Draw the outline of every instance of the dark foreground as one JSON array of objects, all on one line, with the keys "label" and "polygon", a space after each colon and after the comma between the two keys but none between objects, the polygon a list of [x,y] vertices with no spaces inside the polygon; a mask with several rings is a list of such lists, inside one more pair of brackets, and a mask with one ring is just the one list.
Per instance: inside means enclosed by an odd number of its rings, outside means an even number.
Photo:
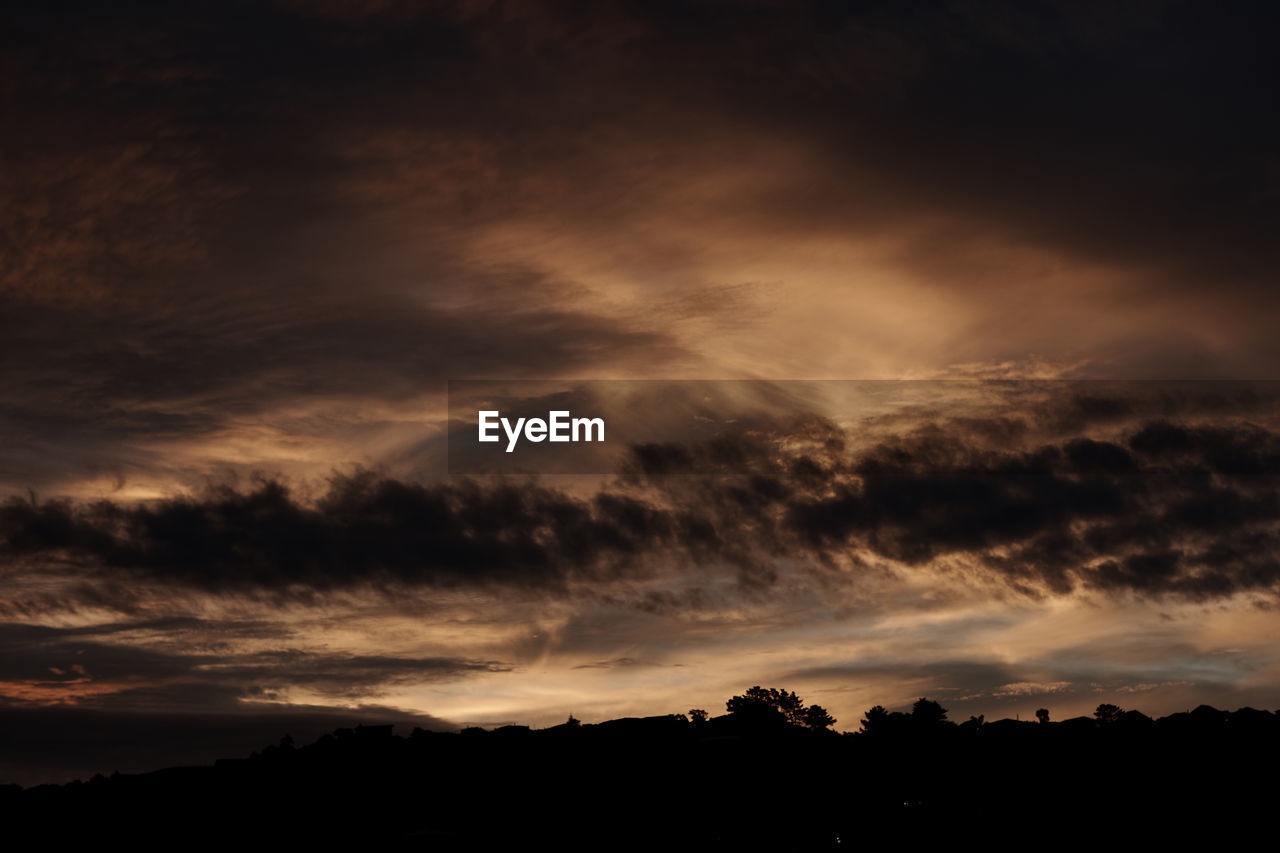
[{"label": "dark foreground", "polygon": [[122,841],[131,846],[200,847],[281,844],[364,849],[483,850],[813,850],[975,845],[980,849],[1029,849],[1079,844],[1102,849],[1197,843],[1223,847],[1251,837],[1268,844],[1280,802],[1280,717],[1265,711],[1222,712],[1206,707],[1154,721],[1134,712],[1106,722],[1084,717],[1059,723],[917,724],[906,718],[869,733],[842,735],[787,726],[760,726],[729,715],[694,725],[682,716],[632,719],[531,731],[522,727],[395,736],[389,727],[346,728],[307,746],[275,745],[252,758],[53,786],[0,790],[7,839],[34,838],[50,843]]}]

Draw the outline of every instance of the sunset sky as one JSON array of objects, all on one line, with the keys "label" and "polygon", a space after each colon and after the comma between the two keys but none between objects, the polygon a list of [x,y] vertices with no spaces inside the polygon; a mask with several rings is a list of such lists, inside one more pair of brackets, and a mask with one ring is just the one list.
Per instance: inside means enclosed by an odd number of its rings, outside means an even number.
[{"label": "sunset sky", "polygon": [[[936,697],[955,717],[1089,713],[1101,701],[1161,714],[1197,706],[1280,708],[1280,342],[1280,174],[1275,13],[1269,4],[1145,2],[787,2],[411,3],[391,0],[27,4],[6,11],[0,48],[0,783],[44,781],[242,754],[289,732],[301,740],[363,720],[449,728],[712,710],[754,683],[794,690],[854,731],[866,708]],[[498,477],[448,473],[448,380],[539,380],[528,404],[613,395],[685,463],[732,445],[733,471],[676,475],[638,450],[615,473]],[[683,383],[642,394],[622,380],[725,381],[726,409]]]}]

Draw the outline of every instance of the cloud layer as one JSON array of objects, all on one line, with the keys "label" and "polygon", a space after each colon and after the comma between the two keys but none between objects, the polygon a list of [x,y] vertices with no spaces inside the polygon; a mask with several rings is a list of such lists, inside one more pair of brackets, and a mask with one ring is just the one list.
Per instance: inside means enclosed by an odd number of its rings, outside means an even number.
[{"label": "cloud layer", "polygon": [[[1066,594],[1076,589],[1204,599],[1254,591],[1272,594],[1280,577],[1275,526],[1280,522],[1280,435],[1255,424],[1188,425],[1166,420],[1137,422],[1110,441],[1083,436],[1047,443],[1024,439],[1022,447],[995,448],[988,437],[1009,429],[1006,421],[920,426],[901,437],[852,451],[853,438],[832,422],[816,419],[789,431],[735,430],[696,445],[637,445],[625,478],[584,497],[532,481],[454,481],[426,486],[364,474],[337,477],[314,503],[292,496],[285,484],[269,479],[248,490],[214,488],[204,495],[134,505],[10,499],[0,511],[5,560],[12,565],[57,556],[88,566],[85,578],[143,579],[219,593],[248,589],[325,590],[356,585],[426,587],[511,587],[563,594],[574,584],[597,584],[716,565],[735,568],[743,578],[770,584],[785,560],[855,572],[863,554],[941,572],[958,571],[948,560],[961,559],[967,569],[1029,595]],[[741,473],[706,475],[728,461]]]}]

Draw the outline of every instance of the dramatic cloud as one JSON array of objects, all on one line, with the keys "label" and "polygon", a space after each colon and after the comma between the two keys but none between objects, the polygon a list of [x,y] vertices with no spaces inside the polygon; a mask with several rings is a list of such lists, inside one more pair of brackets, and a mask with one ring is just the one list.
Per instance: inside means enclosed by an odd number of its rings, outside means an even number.
[{"label": "dramatic cloud", "polygon": [[158,494],[227,468],[267,467],[315,477],[334,459],[381,462],[413,445],[405,421],[438,421],[443,379],[484,376],[905,376],[1001,364],[1117,376],[1271,376],[1277,353],[1272,336],[1275,120],[1269,101],[1271,12],[1141,2],[1085,12],[1072,3],[956,4],[930,9],[765,2],[677,11],[660,4],[531,5],[354,3],[200,4],[199,11],[81,4],[69,15],[35,5],[15,10],[5,34],[4,102],[24,120],[4,141],[0,303],[6,364],[0,425],[18,439],[0,448],[0,483],[12,491],[34,486],[60,494]]},{"label": "dramatic cloud", "polygon": [[[331,700],[367,699],[390,685],[452,680],[478,672],[502,672],[512,668],[500,662],[437,658],[408,658],[272,648],[255,651],[233,646],[217,653],[190,643],[184,652],[157,647],[157,633],[173,642],[183,635],[207,641],[213,637],[244,638],[243,626],[208,624],[193,619],[127,623],[82,629],[64,629],[18,624],[0,625],[0,703],[18,705],[78,704],[86,701],[97,707],[151,711],[183,707],[207,709],[212,705],[235,707],[238,702],[282,700],[293,688],[302,688]],[[287,638],[278,628],[266,634],[278,642]]]},{"label": "dramatic cloud", "polygon": [[9,501],[0,513],[5,558],[12,564],[59,555],[89,564],[85,578],[130,576],[214,591],[299,588],[321,590],[353,585],[450,587],[498,585],[565,593],[572,583],[603,583],[651,575],[660,568],[725,565],[738,569],[744,582],[771,584],[787,559],[857,571],[859,555],[867,552],[906,566],[932,565],[945,574],[944,558],[965,557],[972,569],[1028,594],[1065,594],[1077,589],[1210,599],[1250,591],[1273,593],[1279,580],[1280,436],[1258,425],[1190,426],[1163,420],[1138,424],[1113,442],[1086,437],[995,450],[985,438],[1002,432],[967,421],[965,431],[926,426],[863,450],[845,451],[854,441],[830,421],[810,420],[787,432],[737,431],[694,445],[637,446],[626,478],[584,497],[530,481],[466,481],[421,486],[366,474],[337,478],[314,504],[293,497],[282,483],[267,480],[251,490],[216,489],[203,496],[140,504]]},{"label": "dramatic cloud", "polygon": [[713,545],[705,530],[628,496],[606,492],[582,502],[553,490],[526,483],[487,487],[472,483],[424,486],[361,476],[339,479],[314,508],[292,500],[283,485],[271,481],[246,494],[227,489],[203,499],[166,501],[157,506],[123,507],[104,501],[86,508],[15,501],[5,505],[6,545],[14,556],[62,549],[155,577],[214,590],[297,586],[317,588],[365,582],[454,585],[496,583],[556,589],[573,577],[607,576],[634,557],[669,544],[691,549]]}]

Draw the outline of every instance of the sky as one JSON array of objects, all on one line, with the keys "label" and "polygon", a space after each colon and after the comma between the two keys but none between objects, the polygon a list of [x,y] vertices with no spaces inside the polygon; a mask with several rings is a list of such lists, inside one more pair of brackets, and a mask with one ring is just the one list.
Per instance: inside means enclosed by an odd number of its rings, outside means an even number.
[{"label": "sky", "polygon": [[[1198,706],[1280,708],[1280,446],[1277,205],[1280,177],[1273,11],[1267,3],[1079,2],[458,2],[19,3],[0,35],[0,720],[0,782],[40,782],[245,753],[289,732],[300,740],[363,719],[442,729],[711,710],[755,683],[794,690],[854,731],[864,709],[936,697],[954,717],[1089,713],[1100,701],[1162,714]],[[657,432],[590,476],[450,474],[450,380],[506,380],[523,404],[608,398]],[[724,392],[707,407],[700,381]],[[642,394],[635,380],[671,382]]]}]

